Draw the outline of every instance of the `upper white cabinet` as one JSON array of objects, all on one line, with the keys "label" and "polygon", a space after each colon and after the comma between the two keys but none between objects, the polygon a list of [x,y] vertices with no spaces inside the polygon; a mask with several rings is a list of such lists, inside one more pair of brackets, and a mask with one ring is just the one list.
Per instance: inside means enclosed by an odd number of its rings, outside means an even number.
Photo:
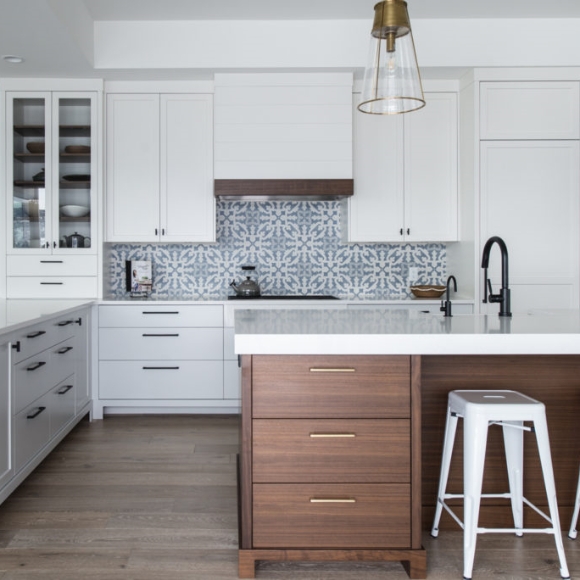
[{"label": "upper white cabinet", "polygon": [[215,176],[216,180],[243,179],[352,179],[352,75],[344,73],[322,74],[215,74]]},{"label": "upper white cabinet", "polygon": [[8,91],[6,95],[7,159],[6,168],[7,298],[61,298],[66,297],[93,298],[98,295],[98,278],[97,256],[99,252],[98,204],[99,176],[98,114],[100,98],[98,91]]},{"label": "upper white cabinet", "polygon": [[526,82],[497,82],[480,82],[480,136],[482,140],[523,139],[579,139],[580,133],[579,82],[548,81]]},{"label": "upper white cabinet", "polygon": [[209,94],[107,94],[107,184],[106,241],[127,242],[215,242],[215,202],[213,196],[213,96]]},{"label": "upper white cabinet", "polygon": [[346,239],[351,242],[383,242],[456,241],[458,237],[457,216],[458,126],[457,95],[453,92],[424,93],[428,105],[419,111],[399,116],[366,115],[354,110],[354,196],[348,200],[348,213],[343,222],[347,229]]}]

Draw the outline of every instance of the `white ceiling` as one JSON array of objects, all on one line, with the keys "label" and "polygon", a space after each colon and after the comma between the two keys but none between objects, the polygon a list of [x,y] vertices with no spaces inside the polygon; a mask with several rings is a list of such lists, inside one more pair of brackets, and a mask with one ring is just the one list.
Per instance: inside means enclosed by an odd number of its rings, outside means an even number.
[{"label": "white ceiling", "polygon": [[[95,67],[93,63],[97,60],[95,34],[99,24],[119,26],[147,22],[148,27],[166,21],[269,21],[356,21],[370,27],[375,0],[108,0],[0,0],[0,56],[12,54],[24,57],[25,62],[17,66],[0,60],[0,77],[129,78],[136,73],[142,76],[133,78],[195,78],[196,68],[170,68],[169,64],[153,67],[149,71],[141,65],[139,71],[131,67]],[[539,18],[568,19],[580,19],[580,0],[407,0],[411,20],[454,19],[535,19]],[[216,23],[208,22],[207,28]]]},{"label": "white ceiling", "polygon": [[[376,0],[294,0],[290,1],[274,0],[84,0],[93,20],[220,20],[339,19],[371,19]],[[551,18],[580,17],[580,2],[576,0],[407,0],[408,8],[411,18],[530,18],[547,17]]]}]

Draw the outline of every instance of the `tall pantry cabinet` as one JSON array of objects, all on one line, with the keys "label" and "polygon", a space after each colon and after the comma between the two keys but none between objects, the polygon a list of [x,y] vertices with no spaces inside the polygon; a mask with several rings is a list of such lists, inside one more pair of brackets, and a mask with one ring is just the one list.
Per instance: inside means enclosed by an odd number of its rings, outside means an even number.
[{"label": "tall pantry cabinet", "polygon": [[44,85],[23,80],[19,81],[26,90],[17,90],[15,82],[3,82],[3,100],[5,139],[3,144],[5,169],[6,261],[6,298],[96,298],[99,294],[99,213],[100,163],[99,146],[101,90],[81,90],[94,87],[95,83],[52,82]]},{"label": "tall pantry cabinet", "polygon": [[213,97],[212,93],[174,92],[169,93],[141,92],[134,87],[123,87],[123,91],[113,86],[106,99],[107,136],[106,143],[107,176],[106,213],[106,240],[112,242],[215,242],[215,201],[213,195]]},{"label": "tall pantry cabinet", "polygon": [[[480,219],[479,256],[487,238],[498,235],[505,240],[508,249],[512,311],[520,311],[532,308],[579,308],[578,271],[579,267],[580,133],[580,112],[579,83],[575,81],[532,81],[506,82],[486,81],[479,84],[480,112]],[[490,271],[494,292],[498,291],[501,279],[499,251],[490,261]],[[497,313],[497,304],[482,305],[482,312]]]}]

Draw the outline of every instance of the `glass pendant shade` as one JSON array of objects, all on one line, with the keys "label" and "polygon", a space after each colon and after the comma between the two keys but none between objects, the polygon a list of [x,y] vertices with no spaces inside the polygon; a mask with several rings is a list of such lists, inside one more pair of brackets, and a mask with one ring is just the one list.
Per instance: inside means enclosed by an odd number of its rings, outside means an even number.
[{"label": "glass pendant shade", "polygon": [[425,103],[406,4],[403,0],[385,0],[375,5],[375,16],[367,65],[365,70],[361,100],[358,108],[361,112],[375,114],[396,114],[408,112],[422,108]]}]

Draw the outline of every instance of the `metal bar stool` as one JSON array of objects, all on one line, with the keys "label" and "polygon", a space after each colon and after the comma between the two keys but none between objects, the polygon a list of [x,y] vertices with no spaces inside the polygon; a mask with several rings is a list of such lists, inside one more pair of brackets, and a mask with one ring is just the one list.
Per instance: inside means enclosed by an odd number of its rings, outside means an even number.
[{"label": "metal bar stool", "polygon": [[[436,509],[431,535],[436,538],[439,532],[438,528],[443,507],[464,530],[464,580],[470,580],[472,575],[477,535],[484,533],[514,533],[520,537],[524,533],[545,533],[554,535],[557,550],[560,562],[560,573],[562,578],[570,578],[565,556],[560,525],[544,404],[520,393],[508,390],[457,390],[449,393],[447,414],[441,470]],[[510,492],[501,494],[482,494],[483,473],[488,429],[490,425],[502,426]],[[523,431],[535,431],[549,508],[550,517],[523,496]],[[511,500],[514,528],[483,528],[478,526],[479,509],[482,497],[506,498]],[[464,419],[464,448],[463,452],[464,468],[464,494],[447,494],[446,489],[458,418]],[[524,503],[533,509],[551,524],[550,528],[523,528],[523,511]],[[464,498],[464,522],[447,506],[446,499]],[[524,421],[533,422],[533,427],[524,426]]]},{"label": "metal bar stool", "polygon": [[580,509],[580,472],[579,476],[577,488],[574,509],[571,521],[570,529],[568,535],[572,539],[576,539],[578,533],[576,528],[578,520]]}]

